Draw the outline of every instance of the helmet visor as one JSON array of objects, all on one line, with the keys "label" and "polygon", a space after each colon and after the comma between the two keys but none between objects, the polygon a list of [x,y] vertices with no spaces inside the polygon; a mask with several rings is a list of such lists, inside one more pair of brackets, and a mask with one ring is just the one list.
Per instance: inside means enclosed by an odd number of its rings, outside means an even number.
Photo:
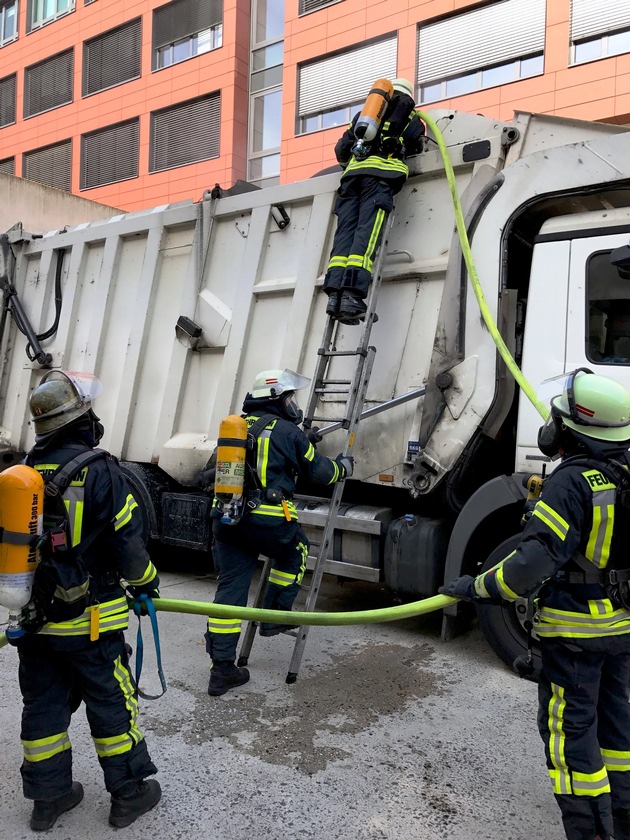
[{"label": "helmet visor", "polygon": [[103,386],[101,380],[94,375],[86,372],[53,370],[46,374],[42,381],[49,381],[55,379],[62,379],[69,380],[74,387],[80,400],[83,404],[87,405],[94,401],[103,391]]}]

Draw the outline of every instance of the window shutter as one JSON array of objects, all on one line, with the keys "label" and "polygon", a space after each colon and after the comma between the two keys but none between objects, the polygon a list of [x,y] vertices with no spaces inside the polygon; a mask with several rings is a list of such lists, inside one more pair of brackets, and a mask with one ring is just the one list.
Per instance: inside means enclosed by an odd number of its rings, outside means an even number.
[{"label": "window shutter", "polygon": [[544,51],[546,0],[502,0],[484,7],[424,26],[419,26],[418,49],[418,85],[530,55]]},{"label": "window shutter", "polygon": [[384,77],[392,79],[396,77],[397,57],[397,37],[391,37],[384,40],[300,67],[299,74],[299,117],[354,103],[365,99],[373,83],[377,78]]},{"label": "window shutter", "polygon": [[331,5],[340,1],[338,0],[299,0],[299,14],[302,15]]},{"label": "window shutter", "polygon": [[223,22],[223,0],[178,0],[169,3],[156,9],[153,16],[153,51],[189,36],[194,35]]},{"label": "window shutter", "polygon": [[15,173],[15,158],[11,157],[0,161],[0,172],[7,174],[14,175]]},{"label": "window shutter", "polygon": [[83,96],[87,95],[125,82],[140,77],[141,73],[141,17],[84,43],[83,79]]},{"label": "window shutter", "polygon": [[139,118],[105,128],[82,136],[81,157],[81,189],[87,189],[132,178],[137,177],[139,169]]},{"label": "window shutter", "polygon": [[26,69],[25,74],[24,117],[28,117],[71,102],[73,97],[73,48]]},{"label": "window shutter", "polygon": [[571,41],[574,42],[599,35],[630,27],[630,2],[614,2],[614,0],[571,0]]},{"label": "window shutter", "polygon": [[59,144],[23,154],[23,177],[53,187],[67,191],[71,191],[71,141],[67,140]]},{"label": "window shutter", "polygon": [[6,126],[16,122],[16,74],[13,75],[0,80],[0,126]]},{"label": "window shutter", "polygon": [[220,152],[220,92],[200,99],[184,103],[151,114],[151,139],[150,168],[151,172],[174,168],[196,162],[218,157]]}]

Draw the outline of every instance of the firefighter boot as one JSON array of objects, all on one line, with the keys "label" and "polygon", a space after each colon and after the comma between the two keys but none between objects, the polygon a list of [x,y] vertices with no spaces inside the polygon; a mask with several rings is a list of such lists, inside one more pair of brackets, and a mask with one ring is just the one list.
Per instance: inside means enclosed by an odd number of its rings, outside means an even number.
[{"label": "firefighter boot", "polygon": [[260,636],[267,637],[275,636],[292,630],[297,629],[298,625],[281,624],[271,623],[263,623],[260,625],[259,632]]},{"label": "firefighter boot", "polygon": [[358,325],[359,321],[364,319],[367,307],[363,300],[352,291],[343,291],[340,298],[338,320],[347,325]]},{"label": "firefighter boot", "polygon": [[248,682],[250,677],[248,669],[236,666],[233,661],[217,661],[213,660],[208,689],[209,696],[218,696],[222,695],[232,688],[240,686]]},{"label": "firefighter boot", "polygon": [[157,780],[136,780],[125,784],[111,796],[111,806],[109,816],[110,825],[120,828],[128,826],[139,817],[152,809],[161,799],[161,788]]},{"label": "firefighter boot", "polygon": [[81,783],[77,782],[73,782],[69,792],[53,800],[35,800],[33,809],[30,820],[30,828],[34,831],[45,831],[53,827],[56,821],[61,814],[72,809],[82,801],[84,793]]},{"label": "firefighter boot", "polygon": [[326,313],[329,317],[336,318],[338,314],[339,310],[340,300],[340,292],[335,290],[334,290],[329,293],[328,302],[326,308]]}]

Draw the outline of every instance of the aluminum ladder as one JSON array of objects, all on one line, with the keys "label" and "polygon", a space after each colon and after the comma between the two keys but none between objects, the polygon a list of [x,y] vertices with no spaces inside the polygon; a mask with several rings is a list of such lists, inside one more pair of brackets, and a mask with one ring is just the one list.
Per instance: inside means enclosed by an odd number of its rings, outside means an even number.
[{"label": "aluminum ladder", "polygon": [[[369,344],[372,326],[376,318],[376,306],[382,279],[383,264],[390,232],[394,221],[394,211],[388,217],[374,265],[366,303],[367,310],[364,319],[360,324],[360,341],[354,350],[336,350],[336,343],[340,322],[331,316],[327,317],[303,423],[306,433],[318,422],[325,422],[346,430],[346,440],[342,451],[344,455],[350,455],[354,445],[373,365],[376,349]],[[309,590],[304,611],[310,612],[315,610],[346,479],[337,482],[334,486],[320,543],[310,542],[318,550],[309,585],[301,588]],[[286,681],[289,685],[296,682],[310,626],[304,625],[283,634],[297,637]],[[344,416],[336,419],[317,415],[318,405],[323,396],[347,394]],[[331,360],[342,356],[355,357],[352,379],[347,380],[327,378]],[[238,666],[247,665],[258,623],[251,620],[247,625],[239,653]],[[254,602],[255,608],[262,607],[272,561],[266,558]]]}]

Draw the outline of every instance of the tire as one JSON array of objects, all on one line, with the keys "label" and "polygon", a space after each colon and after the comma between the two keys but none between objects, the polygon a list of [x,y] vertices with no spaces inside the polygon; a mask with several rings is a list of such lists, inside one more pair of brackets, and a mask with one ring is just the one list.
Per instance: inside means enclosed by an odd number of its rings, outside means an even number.
[{"label": "tire", "polygon": [[[518,673],[514,666],[515,660],[527,656],[527,631],[523,625],[523,621],[527,608],[526,598],[515,602],[501,605],[475,604],[480,628],[486,640],[501,660]],[[518,534],[508,538],[494,549],[483,565],[482,572],[488,570],[502,560],[516,548],[522,537]],[[537,683],[540,673],[540,651],[537,639],[533,633],[532,645],[533,673],[522,675]]]}]

